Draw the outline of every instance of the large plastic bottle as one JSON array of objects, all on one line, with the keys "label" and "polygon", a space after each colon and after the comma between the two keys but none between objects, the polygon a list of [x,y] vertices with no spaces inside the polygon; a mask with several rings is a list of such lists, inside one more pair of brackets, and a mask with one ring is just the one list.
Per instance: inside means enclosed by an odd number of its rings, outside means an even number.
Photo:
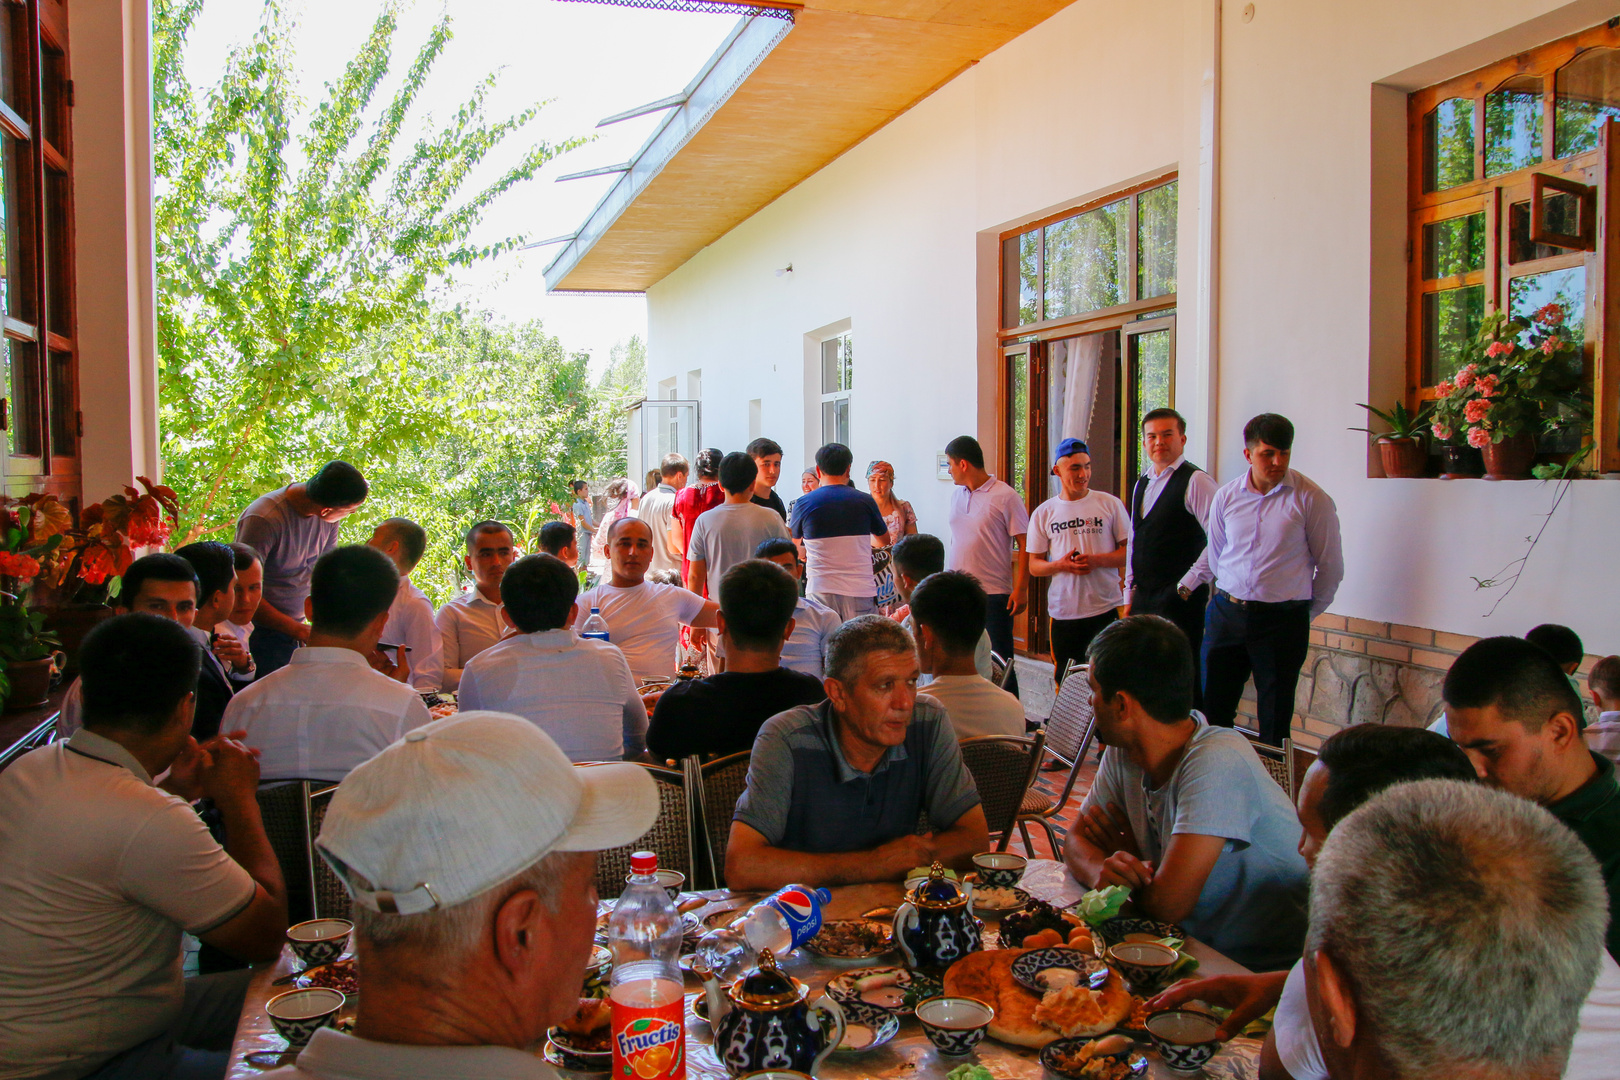
[{"label": "large plastic bottle", "polygon": [[606,642],[610,641],[609,626],[601,615],[598,607],[593,605],[589,616],[578,633],[581,638],[596,639]]},{"label": "large plastic bottle", "polygon": [[762,900],[741,917],[706,934],[699,942],[697,954],[724,983],[755,964],[761,952],[768,948],[774,956],[782,957],[819,933],[822,923],[822,906],[831,901],[828,889],[792,884],[781,889]]},{"label": "large plastic bottle", "polygon": [[613,955],[610,996],[613,1076],[617,1078],[633,1077],[642,1080],[683,1080],[687,1072],[684,1048],[684,983],[678,960],[683,933],[682,920],[665,888],[656,881],[657,856],[650,852],[632,853],[630,880],[610,915],[607,928],[608,946]]}]

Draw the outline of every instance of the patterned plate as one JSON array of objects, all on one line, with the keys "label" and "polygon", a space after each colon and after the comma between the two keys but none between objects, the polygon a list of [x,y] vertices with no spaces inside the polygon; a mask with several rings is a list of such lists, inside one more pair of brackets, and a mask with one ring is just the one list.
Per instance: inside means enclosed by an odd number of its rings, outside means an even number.
[{"label": "patterned plate", "polygon": [[1011,966],[1011,973],[1017,982],[1038,994],[1043,993],[1049,988],[1039,981],[1038,976],[1044,971],[1061,968],[1077,971],[1081,976],[1081,984],[1087,984],[1094,974],[1108,971],[1107,965],[1097,957],[1078,949],[1066,947],[1046,947],[1027,952],[1016,958]]},{"label": "patterned plate", "polygon": [[[814,956],[833,961],[862,960],[881,956],[893,951],[894,947],[892,926],[872,920],[832,920],[824,923],[821,932],[804,943],[803,948]],[[829,930],[837,937],[841,931],[850,930],[858,925],[871,927],[878,940],[868,947],[860,948],[851,938],[849,949],[835,948],[831,951],[826,947],[829,943]]]},{"label": "patterned plate", "polygon": [[993,905],[985,901],[983,890],[975,887],[971,901],[975,914],[999,916],[1022,910],[1028,906],[1032,899],[1031,895],[1021,888],[1013,887],[1008,890],[1016,897],[1011,905],[1003,906]]},{"label": "patterned plate", "polygon": [[[893,966],[862,969],[845,973],[834,978],[827,984],[826,993],[841,1005],[848,1001],[870,1004],[899,1016],[911,1016],[916,1001],[943,994],[943,984],[939,979],[904,967]],[[905,998],[908,992],[912,995],[911,1003],[907,1005]]]},{"label": "patterned plate", "polygon": [[1104,921],[1093,929],[1107,947],[1111,947],[1133,934],[1147,934],[1153,940],[1164,938],[1174,938],[1185,942],[1187,937],[1185,929],[1177,924],[1133,917],[1118,917]]},{"label": "patterned plate", "polygon": [[[1069,1080],[1086,1080],[1087,1075],[1078,1068],[1064,1068],[1068,1056],[1094,1040],[1089,1037],[1059,1039],[1049,1044],[1040,1052],[1039,1059],[1041,1064],[1053,1074]],[[1143,1077],[1147,1075],[1148,1063],[1145,1057],[1140,1053],[1133,1051],[1122,1059],[1128,1077]]]},{"label": "patterned plate", "polygon": [[[844,1039],[834,1051],[855,1054],[867,1052],[891,1041],[898,1032],[901,1024],[900,1017],[883,1008],[858,1000],[839,1003],[846,1019],[846,1031]],[[871,1033],[869,1037],[864,1036],[862,1030]]]}]

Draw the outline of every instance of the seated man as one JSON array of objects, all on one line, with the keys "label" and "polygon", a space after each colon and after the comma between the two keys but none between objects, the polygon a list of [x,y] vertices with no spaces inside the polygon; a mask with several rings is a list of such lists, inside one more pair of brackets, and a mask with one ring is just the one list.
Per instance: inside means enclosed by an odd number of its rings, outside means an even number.
[{"label": "seated man", "polygon": [[[548,737],[517,717],[466,712],[432,723],[356,770],[334,795],[317,845],[353,896],[353,945],[366,981],[352,1033],[320,1028],[293,1065],[265,1074],[267,1080],[409,1077],[550,1078],[555,1075],[534,1053],[549,1028],[567,1019],[578,1006],[579,978],[589,960],[595,916],[595,852],[631,843],[650,829],[659,813],[659,797],[645,769],[627,764],[576,770]],[[475,806],[521,828],[494,828],[489,817],[454,811]],[[400,793],[433,789],[434,801],[399,797]]]},{"label": "seated man", "polygon": [[[845,622],[828,640],[824,686],[829,699],[818,705],[798,707],[766,721],[754,745],[746,789],[736,805],[726,857],[726,881],[732,889],[768,891],[796,881],[827,885],[900,880],[908,870],[938,861],[962,871],[988,844],[987,822],[972,778],[962,761],[956,737],[942,708],[916,695],[918,664],[912,639],[891,619],[870,614]],[[919,817],[925,814],[929,832],[917,835]]]},{"label": "seated man", "polygon": [[249,648],[249,642],[253,629],[253,621],[262,598],[263,566],[256,552],[248,545],[235,541],[229,545],[233,552],[236,575],[235,601],[232,611],[217,625],[214,652],[226,666],[234,687],[254,682],[257,672]]},{"label": "seated man", "polygon": [[[943,571],[945,566],[945,551],[943,543],[936,537],[928,534],[917,533],[902,538],[892,549],[892,565],[894,570],[896,589],[905,607],[895,613],[904,627],[915,636],[916,628],[909,612],[909,602],[914,589],[925,578]],[[981,676],[989,680],[993,673],[991,640],[987,631],[980,636],[974,650],[974,669]],[[918,685],[927,686],[932,680],[932,676],[925,671]]]},{"label": "seated man", "polygon": [[1338,825],[1321,850],[1312,879],[1306,956],[1306,996],[1330,1076],[1336,1079],[1458,1077],[1480,1080],[1556,1080],[1564,1071],[1580,1009],[1594,981],[1604,947],[1605,900],[1602,878],[1579,840],[1543,809],[1508,794],[1454,781],[1427,780],[1386,790]]},{"label": "seated man", "polygon": [[611,642],[622,651],[636,680],[674,677],[682,624],[698,627],[714,627],[717,604],[683,588],[646,581],[654,553],[652,530],[641,519],[619,518],[606,525],[604,544],[612,571],[609,581],[579,594],[577,630],[595,607],[608,624]]},{"label": "seated man", "polygon": [[[12,1077],[221,1077],[252,970],[181,979],[181,934],[183,930],[243,961],[270,961],[281,951],[286,924],[285,888],[255,801],[258,767],[246,747],[217,738],[200,751],[191,735],[201,649],[181,625],[147,614],[121,614],[92,629],[82,645],[84,724],[71,738],[31,751],[0,774],[0,989],[0,1074]],[[223,850],[185,799],[212,798],[230,838]],[[153,786],[153,777],[167,771],[179,797]]]},{"label": "seated man", "polygon": [[1592,703],[1598,712],[1598,720],[1584,729],[1583,734],[1589,748],[1598,752],[1613,761],[1620,760],[1620,656],[1607,656],[1594,665],[1587,678],[1588,691]]},{"label": "seated man", "polygon": [[464,671],[457,701],[463,710],[493,709],[523,716],[548,734],[572,761],[600,761],[641,756],[648,717],[621,649],[600,640],[580,638],[572,628],[577,616],[578,579],[573,570],[552,555],[536,554],[515,561],[501,580],[502,615],[516,633],[476,656]]},{"label": "seated man", "polygon": [[1301,956],[1307,871],[1298,849],[1300,828],[1287,794],[1269,775],[1244,736],[1232,729],[1213,726],[1192,710],[1192,656],[1185,633],[1163,617],[1143,615],[1112,623],[1095,637],[1088,650],[1090,683],[1098,740],[1107,748],[1063,855],[1075,878],[1090,888],[1122,884],[1133,890],[1133,902],[1150,918],[1183,924],[1188,933],[1254,971],[1284,970]]},{"label": "seated man", "polygon": [[199,599],[189,631],[205,652],[198,679],[193,734],[200,742],[219,734],[221,720],[235,689],[224,665],[212,650],[218,627],[235,607],[235,554],[228,545],[217,541],[200,541],[180,547],[175,554],[189,563],[197,574]]},{"label": "seated man", "polygon": [[984,635],[986,596],[975,578],[961,571],[946,571],[925,577],[911,592],[910,605],[921,670],[934,676],[926,688],[926,696],[939,702],[946,710],[958,739],[991,735],[1023,737],[1027,721],[1019,699],[979,674],[974,667],[975,648]]},{"label": "seated man", "polygon": [[660,695],[647,734],[647,745],[655,760],[678,759],[694,754],[721,755],[750,750],[763,722],[796,706],[817,704],[827,696],[819,679],[781,666],[780,655],[785,640],[792,635],[797,590],[791,575],[773,563],[755,559],[733,566],[720,581],[717,619],[727,670],[705,678],[675,683]]},{"label": "seated man", "polygon": [[[844,621],[834,612],[814,600],[801,596],[796,600],[791,633],[781,651],[781,666],[815,677],[819,681],[823,676],[826,638]],[[802,579],[804,565],[795,542],[786,538],[773,538],[760,543],[755,552],[755,557],[776,563],[788,571],[796,583]]]},{"label": "seated man", "polygon": [[405,647],[404,653],[396,658],[396,666],[407,670],[406,680],[421,694],[436,693],[442,688],[444,666],[442,636],[435,623],[435,611],[427,596],[408,578],[425,553],[428,538],[425,530],[411,519],[395,517],[378,524],[368,544],[390,557],[400,576],[399,591],[391,607],[380,639],[383,643]]},{"label": "seated man", "polygon": [[316,561],[305,609],[311,625],[308,647],[296,650],[289,665],[262,677],[236,695],[225,713],[225,731],[243,731],[242,741],[260,752],[260,770],[263,780],[341,780],[355,767],[430,718],[426,707],[414,689],[373,668],[371,660],[400,587],[394,564],[374,547],[355,545],[334,549]]},{"label": "seated man", "polygon": [[537,539],[541,552],[555,556],[571,567],[578,568],[579,558],[578,533],[575,526],[561,520],[548,522],[541,527]]},{"label": "seated man", "polygon": [[1611,920],[1608,933],[1608,951],[1620,960],[1620,789],[1612,761],[1588,748],[1580,729],[1581,704],[1564,670],[1544,649],[1523,639],[1497,636],[1480,640],[1461,653],[1448,671],[1442,689],[1450,737],[1466,752],[1485,782],[1543,805],[1582,839],[1598,862],[1608,887]]},{"label": "seated man", "polygon": [[477,654],[503,638],[507,625],[501,614],[500,584],[502,576],[514,559],[513,537],[508,527],[498,521],[486,520],[471,527],[466,538],[465,566],[474,577],[474,588],[458,594],[439,609],[435,621],[441,633],[444,661],[443,690],[457,689],[463,668]]}]

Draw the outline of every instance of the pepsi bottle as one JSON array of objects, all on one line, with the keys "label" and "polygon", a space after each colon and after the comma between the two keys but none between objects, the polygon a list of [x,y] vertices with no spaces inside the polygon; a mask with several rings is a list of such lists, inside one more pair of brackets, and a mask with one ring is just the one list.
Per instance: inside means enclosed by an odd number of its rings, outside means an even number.
[{"label": "pepsi bottle", "polygon": [[768,949],[776,956],[783,956],[819,933],[822,923],[822,907],[831,900],[827,889],[794,884],[781,889],[762,900],[741,917],[704,935],[697,947],[698,955],[724,983],[755,965],[761,952]]}]

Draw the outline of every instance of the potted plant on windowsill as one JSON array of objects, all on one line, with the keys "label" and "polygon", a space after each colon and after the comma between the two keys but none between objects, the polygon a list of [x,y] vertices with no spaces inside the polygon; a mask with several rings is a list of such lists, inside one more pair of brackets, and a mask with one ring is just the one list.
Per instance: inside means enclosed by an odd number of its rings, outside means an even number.
[{"label": "potted plant on windowsill", "polygon": [[1378,445],[1385,475],[1392,478],[1420,478],[1426,473],[1427,455],[1423,442],[1433,408],[1432,404],[1423,405],[1415,414],[1409,411],[1403,402],[1398,401],[1386,412],[1363,402],[1359,405],[1389,428],[1387,432],[1375,432],[1366,427],[1350,429],[1366,432],[1374,443]]},{"label": "potted plant on windowsill", "polygon": [[59,640],[45,627],[45,614],[27,606],[32,587],[63,541],[56,527],[67,513],[55,514],[60,504],[50,497],[33,495],[25,501],[0,506],[0,693],[4,694],[6,711],[17,711],[45,704],[53,675],[60,672],[62,655],[58,650]]}]

